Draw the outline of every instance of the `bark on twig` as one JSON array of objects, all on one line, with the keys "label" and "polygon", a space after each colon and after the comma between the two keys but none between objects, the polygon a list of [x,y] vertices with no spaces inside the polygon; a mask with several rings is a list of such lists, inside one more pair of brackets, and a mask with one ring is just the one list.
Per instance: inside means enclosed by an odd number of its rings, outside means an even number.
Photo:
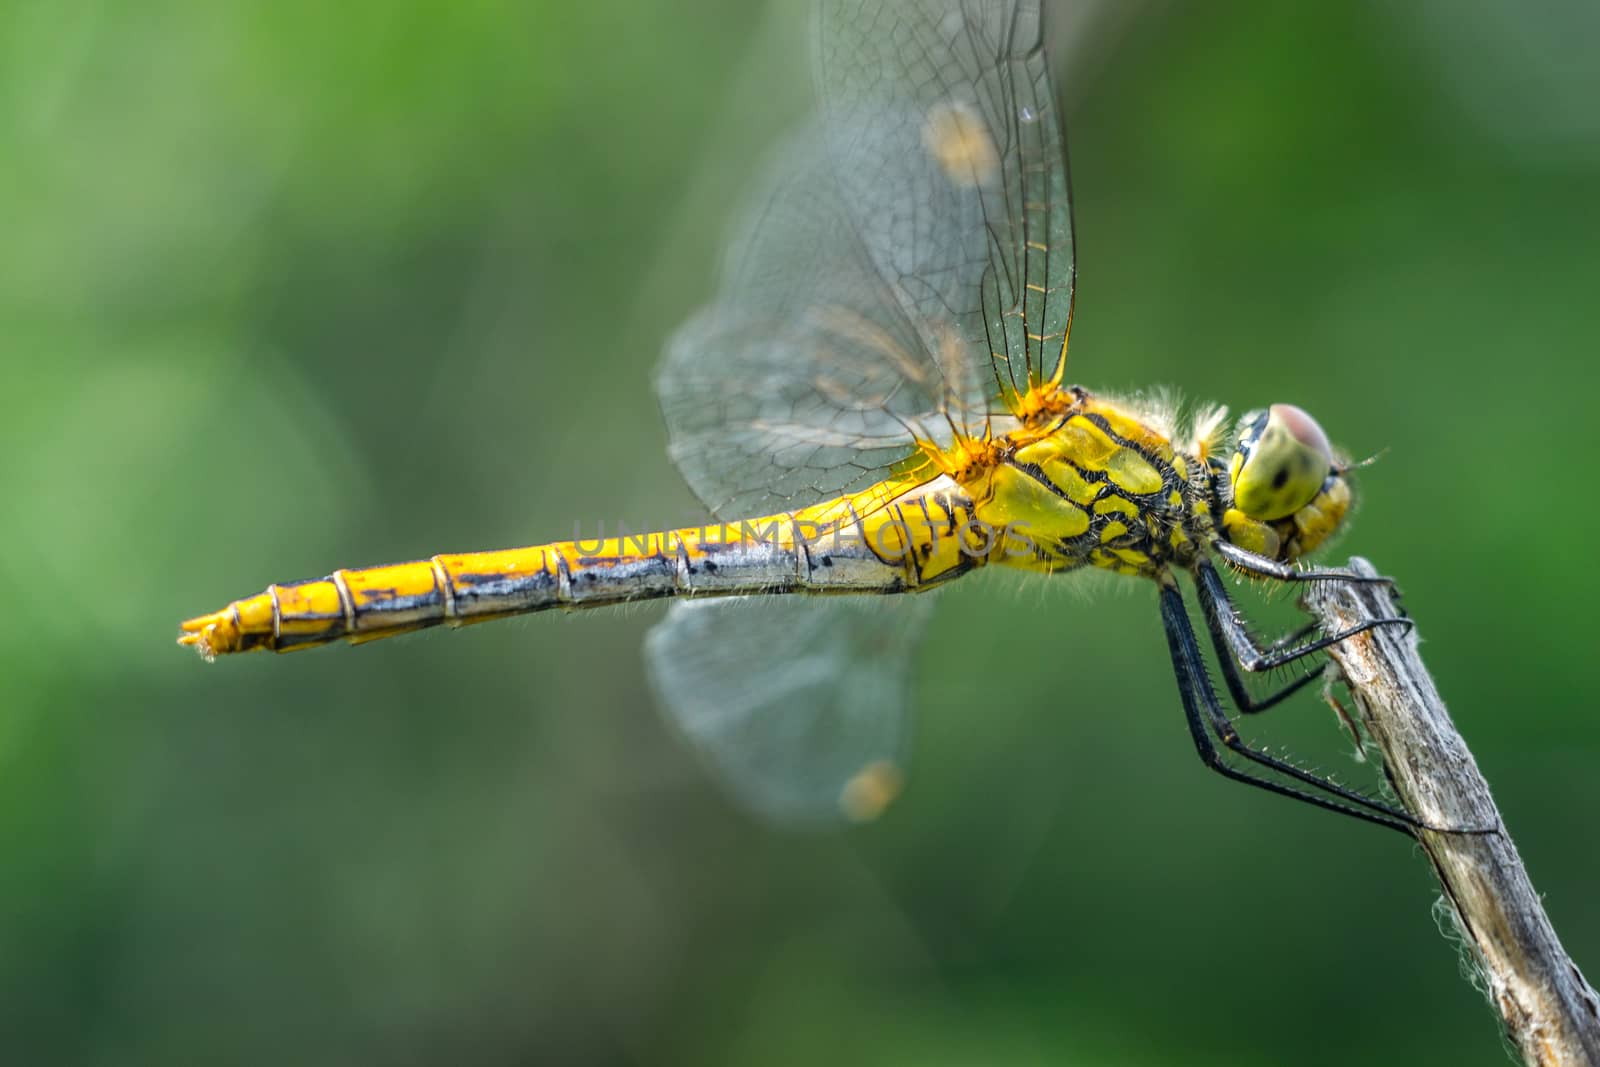
[{"label": "bark on twig", "polygon": [[[1498,832],[1482,834],[1423,832],[1419,838],[1506,1030],[1528,1064],[1600,1067],[1600,999],[1560,944],[1472,756],[1455,727],[1419,655],[1416,633],[1394,626],[1382,626],[1332,647],[1329,652],[1344,674],[1368,734],[1381,751],[1388,777],[1408,810],[1435,827],[1500,827]],[[1304,600],[1329,633],[1399,613],[1386,584],[1315,583]],[[1349,565],[1355,574],[1376,574],[1366,559],[1354,558]]]}]

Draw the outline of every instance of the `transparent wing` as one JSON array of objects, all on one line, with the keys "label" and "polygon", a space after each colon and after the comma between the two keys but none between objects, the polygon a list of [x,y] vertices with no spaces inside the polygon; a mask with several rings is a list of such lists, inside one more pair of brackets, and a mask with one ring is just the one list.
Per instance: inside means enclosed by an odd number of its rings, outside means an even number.
[{"label": "transparent wing", "polygon": [[954,431],[981,432],[991,409],[1055,370],[1071,311],[1072,245],[1065,162],[1039,36],[1038,2],[825,2],[817,26],[817,73],[821,106],[815,125],[787,143],[741,218],[716,301],[688,322],[671,341],[657,381],[677,463],[700,498],[720,516],[800,507],[869,485],[914,451],[917,438],[946,444]]},{"label": "transparent wing", "polygon": [[1065,146],[1043,48],[1040,0],[823,0],[818,23],[817,71],[832,164],[861,239],[878,270],[892,282],[915,322],[950,320],[991,360],[1002,398],[1058,375],[1069,329],[1075,281],[1073,235]]},{"label": "transparent wing", "polygon": [[911,655],[931,609],[931,595],[878,598],[771,597],[678,602],[648,636],[645,659],[667,715],[697,747],[743,805],[769,820],[802,824],[873,818],[896,796],[903,777]]},{"label": "transparent wing", "polygon": [[917,434],[937,435],[947,377],[922,348],[921,335],[859,241],[830,174],[822,134],[814,127],[792,138],[778,155],[760,195],[746,210],[739,237],[730,247],[718,300],[689,320],[671,340],[656,384],[670,433],[670,453],[693,489],[715,514],[727,518],[804,506],[871,484],[912,451]]}]

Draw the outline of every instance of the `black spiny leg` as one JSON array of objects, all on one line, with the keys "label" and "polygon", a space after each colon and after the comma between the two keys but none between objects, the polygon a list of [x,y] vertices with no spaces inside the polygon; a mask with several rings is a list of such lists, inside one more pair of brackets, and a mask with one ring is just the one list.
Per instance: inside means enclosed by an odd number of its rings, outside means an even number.
[{"label": "black spiny leg", "polygon": [[[1202,654],[1177,586],[1168,579],[1161,587],[1161,610],[1176,678],[1194,744],[1205,765],[1228,778],[1414,836],[1427,826],[1409,813],[1360,794],[1252,748],[1240,738],[1220,704],[1208,678]],[[1225,747],[1242,757],[1339,799],[1333,799],[1233,767],[1226,762],[1206,731],[1208,725]]]},{"label": "black spiny leg", "polygon": [[1334,580],[1357,583],[1380,583],[1393,585],[1394,579],[1383,575],[1366,576],[1332,569],[1301,568],[1249,551],[1231,543],[1219,539],[1212,544],[1213,549],[1232,565],[1255,576],[1289,582],[1323,581]]},{"label": "black spiny leg", "polygon": [[1196,588],[1227,687],[1239,711],[1248,714],[1259,713],[1275,705],[1318,678],[1316,673],[1306,674],[1260,700],[1251,696],[1234,663],[1253,674],[1286,665],[1379,625],[1396,624],[1411,628],[1411,620],[1403,618],[1375,619],[1313,641],[1301,642],[1316,626],[1311,624],[1264,648],[1259,645],[1234,604],[1221,577],[1209,560],[1200,559],[1195,572]]},{"label": "black spiny leg", "polygon": [[[1307,673],[1263,697],[1256,697],[1246,686],[1235,662],[1235,654],[1218,622],[1211,613],[1209,602],[1202,596],[1208,628],[1227,687],[1238,711],[1245,714],[1256,714],[1270,709],[1316,680],[1320,675],[1314,672]],[[1312,623],[1285,636],[1268,648],[1268,652],[1294,645],[1316,628],[1316,624]]]}]

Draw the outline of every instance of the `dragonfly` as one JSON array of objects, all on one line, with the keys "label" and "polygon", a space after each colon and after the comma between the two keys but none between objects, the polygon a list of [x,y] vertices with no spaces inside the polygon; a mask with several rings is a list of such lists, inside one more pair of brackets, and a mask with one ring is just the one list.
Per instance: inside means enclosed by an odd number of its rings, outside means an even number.
[{"label": "dragonfly", "polygon": [[780,822],[875,818],[902,790],[913,657],[938,589],[980,568],[1010,568],[1042,579],[1095,568],[1154,582],[1187,729],[1206,767],[1239,782],[1409,834],[1425,827],[1412,814],[1246,743],[1213,684],[1178,578],[1187,575],[1236,712],[1262,713],[1318,678],[1311,670],[1266,696],[1254,696],[1244,677],[1298,662],[1390,618],[1329,634],[1310,626],[1271,643],[1260,640],[1230,596],[1227,572],[1277,584],[1354,578],[1301,562],[1339,529],[1352,507],[1351,466],[1307,412],[1284,403],[1231,420],[1223,406],[1198,406],[1185,417],[1168,404],[1099,395],[1064,378],[1077,275],[1066,143],[1045,51],[1039,0],[819,0],[812,23],[815,114],[783,144],[734,231],[717,296],[669,340],[656,382],[675,464],[711,515],[703,526],[454,554],[279,584],[182,623],[179,642],[210,658],[256,650],[283,652],[556,609],[572,611],[669,597],[674,601],[643,643],[649,674],[663,709],[748,808]]}]

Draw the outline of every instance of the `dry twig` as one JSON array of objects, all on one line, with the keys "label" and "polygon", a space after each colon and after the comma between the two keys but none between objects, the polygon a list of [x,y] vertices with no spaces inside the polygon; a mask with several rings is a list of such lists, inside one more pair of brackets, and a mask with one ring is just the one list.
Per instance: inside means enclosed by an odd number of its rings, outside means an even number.
[{"label": "dry twig", "polygon": [[[1407,808],[1431,825],[1441,827],[1499,827],[1498,833],[1422,833],[1419,839],[1509,1036],[1528,1064],[1600,1067],[1600,999],[1560,944],[1484,781],[1422,662],[1415,632],[1392,626],[1376,628],[1329,650],[1347,680],[1366,731],[1381,751],[1389,778]],[[1304,602],[1330,632],[1399,613],[1386,584],[1315,583]],[[1354,574],[1375,575],[1370,563],[1357,557],[1349,563]]]}]

